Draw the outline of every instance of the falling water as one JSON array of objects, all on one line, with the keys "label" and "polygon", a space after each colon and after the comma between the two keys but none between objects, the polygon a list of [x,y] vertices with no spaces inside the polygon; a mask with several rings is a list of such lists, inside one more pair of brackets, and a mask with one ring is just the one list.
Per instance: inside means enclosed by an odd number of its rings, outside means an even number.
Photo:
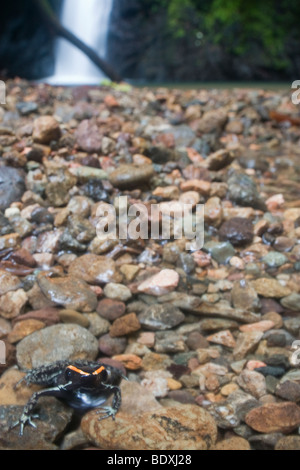
[{"label": "falling water", "polygon": [[[112,8],[113,0],[64,0],[61,21],[64,26],[75,34],[79,38],[94,49],[101,58],[105,58],[106,52],[106,47],[110,16]],[[55,74],[46,81],[54,85],[99,84],[101,80],[106,78],[105,74],[95,66],[87,56],[65,39],[58,39],[57,44]]]}]

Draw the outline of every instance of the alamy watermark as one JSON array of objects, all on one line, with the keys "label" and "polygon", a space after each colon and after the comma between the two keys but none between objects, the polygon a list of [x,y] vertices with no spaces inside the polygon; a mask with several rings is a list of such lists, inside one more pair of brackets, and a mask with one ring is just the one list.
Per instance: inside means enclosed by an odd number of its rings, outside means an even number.
[{"label": "alamy watermark", "polygon": [[4,342],[5,341],[0,341],[0,365],[2,365],[6,364],[6,346]]},{"label": "alamy watermark", "polygon": [[191,204],[186,204],[176,201],[148,205],[138,202],[130,204],[127,196],[120,196],[115,201],[114,205],[103,203],[99,205],[96,214],[98,221],[96,227],[97,237],[101,240],[127,240],[150,239],[154,240],[187,239],[186,250],[200,250],[204,244],[204,204],[198,204],[195,206]]},{"label": "alamy watermark", "polygon": [[6,104],[6,86],[4,81],[0,80],[0,104],[2,105]]},{"label": "alamy watermark", "polygon": [[293,92],[291,97],[293,105],[298,105],[300,102],[300,80],[294,80],[291,86],[292,89],[296,89],[297,90]]}]

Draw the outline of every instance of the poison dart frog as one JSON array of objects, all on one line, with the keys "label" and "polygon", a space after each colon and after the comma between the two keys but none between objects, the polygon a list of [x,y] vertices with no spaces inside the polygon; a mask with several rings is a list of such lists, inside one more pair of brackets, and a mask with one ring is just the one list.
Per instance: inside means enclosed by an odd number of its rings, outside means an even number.
[{"label": "poison dart frog", "polygon": [[[102,413],[100,420],[111,416],[114,420],[121,404],[121,393],[119,385],[122,378],[127,379],[117,368],[101,363],[93,361],[77,360],[73,362],[61,361],[29,370],[17,385],[17,386],[24,380],[28,385],[32,383],[48,387],[34,393],[25,406],[19,421],[13,424],[12,429],[20,424],[20,435],[23,435],[25,425],[28,424],[36,428],[36,424],[32,420],[40,417],[32,414],[39,398],[43,396],[53,396],[63,401],[71,407],[82,412],[87,411],[91,409],[98,408],[97,413]],[[106,407],[100,406],[113,394],[112,407]]]}]

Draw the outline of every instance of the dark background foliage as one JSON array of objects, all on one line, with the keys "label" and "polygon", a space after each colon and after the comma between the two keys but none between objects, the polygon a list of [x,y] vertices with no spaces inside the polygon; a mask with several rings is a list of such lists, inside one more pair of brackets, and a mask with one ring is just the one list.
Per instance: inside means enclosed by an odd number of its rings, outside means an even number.
[{"label": "dark background foliage", "polygon": [[[300,2],[296,0],[252,0],[248,2],[240,0],[114,0],[108,44],[108,60],[124,78],[152,81],[242,80],[294,80],[300,76],[299,20],[300,16]],[[0,22],[0,68],[2,75],[19,76],[32,79],[41,78],[52,73],[54,64],[54,37],[44,24],[32,0],[12,0],[3,4]],[[55,12],[59,15],[62,0],[48,0]]]}]

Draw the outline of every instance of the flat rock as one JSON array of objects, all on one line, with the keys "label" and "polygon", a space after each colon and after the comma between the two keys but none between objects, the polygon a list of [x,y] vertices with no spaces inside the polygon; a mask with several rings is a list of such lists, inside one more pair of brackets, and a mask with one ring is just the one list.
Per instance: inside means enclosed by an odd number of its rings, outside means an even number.
[{"label": "flat rock", "polygon": [[289,402],[283,402],[279,403],[268,403],[252,410],[246,415],[245,420],[246,424],[256,431],[263,433],[269,433],[280,432],[287,433],[291,432],[300,425],[300,408],[295,403]]},{"label": "flat rock", "polygon": [[97,306],[97,295],[93,292],[85,281],[72,276],[60,277],[54,277],[52,278],[41,272],[37,277],[38,284],[41,290],[46,297],[48,299],[58,305],[60,305],[68,309],[72,309],[81,312],[91,312],[95,310]]},{"label": "flat rock", "polygon": [[225,221],[222,225],[219,230],[219,236],[221,240],[226,240],[230,242],[234,246],[241,246],[246,245],[252,242],[254,234],[253,231],[253,224],[251,220],[246,218],[240,217],[235,217]]},{"label": "flat rock", "polygon": [[57,361],[67,359],[71,360],[78,359],[89,359],[94,360],[98,352],[98,341],[89,331],[79,325],[71,324],[57,324],[37,331],[23,339],[17,345],[17,361],[20,368],[25,370],[37,367]]},{"label": "flat rock", "polygon": [[138,291],[151,295],[159,296],[164,295],[174,290],[177,286],[179,282],[179,274],[175,270],[169,269],[163,269],[157,274],[147,279],[138,286]]},{"label": "flat rock", "polygon": [[77,258],[70,264],[68,272],[70,276],[78,277],[88,283],[93,284],[100,284],[100,285],[112,282],[118,283],[122,280],[122,276],[118,271],[115,261],[111,259],[104,256],[93,254],[87,254]]},{"label": "flat rock", "polygon": [[177,308],[171,305],[167,304],[154,304],[145,308],[145,309],[142,313],[138,315],[139,323],[145,328],[151,330],[165,330],[170,329],[178,325],[184,321],[185,315]]},{"label": "flat rock", "polygon": [[100,448],[108,450],[176,450],[184,449],[187,450],[208,450],[213,446],[216,440],[217,432],[216,424],[207,411],[195,405],[179,405],[175,407],[165,408],[156,411],[146,412],[133,416],[123,412],[119,412],[115,421],[111,420],[105,420],[100,422],[96,413],[90,413],[84,417],[81,424],[82,429],[86,436]]},{"label": "flat rock", "polygon": [[289,288],[279,283],[276,279],[268,278],[260,278],[255,280],[251,281],[251,284],[254,288],[258,295],[268,298],[280,298],[288,296],[292,293]]},{"label": "flat rock", "polygon": [[148,183],[154,174],[154,169],[152,165],[142,165],[142,166],[130,164],[121,165],[109,175],[109,180],[113,186],[122,189],[129,189],[138,185]]}]

